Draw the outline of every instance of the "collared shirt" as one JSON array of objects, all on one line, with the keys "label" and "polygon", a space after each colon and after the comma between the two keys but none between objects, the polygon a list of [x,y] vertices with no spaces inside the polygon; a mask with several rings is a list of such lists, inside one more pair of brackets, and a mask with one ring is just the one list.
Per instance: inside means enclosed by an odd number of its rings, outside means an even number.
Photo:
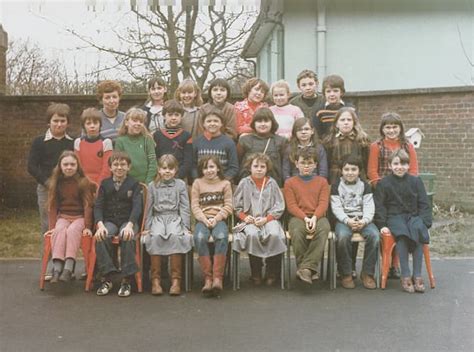
[{"label": "collared shirt", "polygon": [[45,134],[44,140],[43,141],[45,142],[50,140],[54,138],[54,139],[61,140],[63,138],[67,138],[69,140],[73,140],[72,136],[71,138],[66,132],[62,138],[58,138],[54,137],[51,131],[51,129],[48,129]]}]

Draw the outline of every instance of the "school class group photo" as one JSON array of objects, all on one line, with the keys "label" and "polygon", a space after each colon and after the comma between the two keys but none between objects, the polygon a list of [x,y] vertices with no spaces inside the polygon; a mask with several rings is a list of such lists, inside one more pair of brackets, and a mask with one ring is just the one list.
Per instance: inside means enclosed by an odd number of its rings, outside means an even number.
[{"label": "school class group photo", "polygon": [[[33,139],[28,160],[28,172],[37,180],[37,195],[44,246],[40,285],[67,285],[74,277],[86,279],[87,287],[95,282],[98,297],[114,293],[121,297],[131,296],[133,282],[153,295],[181,295],[185,272],[190,269],[184,257],[195,252],[202,275],[201,293],[206,297],[221,296],[230,251],[248,253],[252,285],[274,286],[280,280],[283,260],[290,244],[296,261],[296,277],[306,286],[322,279],[320,269],[328,236],[334,233],[338,276],[342,288],[353,289],[358,283],[370,291],[376,289],[379,253],[384,236],[390,237],[395,245],[390,257],[389,278],[398,279],[405,293],[423,293],[422,263],[432,221],[432,210],[422,181],[418,176],[418,163],[415,148],[406,137],[402,118],[396,111],[386,111],[380,118],[379,136],[368,137],[356,108],[344,100],[345,82],[338,74],[324,77],[319,94],[319,79],[312,70],[303,70],[296,78],[299,93],[293,98],[287,81],[280,80],[270,85],[258,78],[249,78],[242,87],[243,100],[231,105],[229,82],[220,78],[213,80],[207,88],[207,103],[203,102],[199,86],[191,79],[182,80],[173,95],[163,78],[155,77],[147,81],[148,100],[124,112],[119,109],[122,90],[119,81],[107,80],[97,84],[97,98],[101,108],[85,107],[80,117],[82,135],[74,139],[66,132],[72,116],[68,104],[50,103],[45,115],[45,133]],[[357,274],[355,264],[357,251],[353,236],[359,236],[365,245],[361,272]],[[84,255],[85,273],[74,269],[80,247]],[[412,257],[412,268],[409,264],[409,253]]]}]

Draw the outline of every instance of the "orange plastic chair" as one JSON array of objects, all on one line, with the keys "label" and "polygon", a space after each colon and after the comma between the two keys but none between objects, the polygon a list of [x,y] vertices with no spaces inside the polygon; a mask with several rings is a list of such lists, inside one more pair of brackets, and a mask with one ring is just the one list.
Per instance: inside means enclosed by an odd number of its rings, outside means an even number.
[{"label": "orange plastic chair", "polygon": [[[382,232],[381,235],[381,240],[382,246],[381,245],[382,256],[382,269],[381,288],[385,289],[392,256],[392,252],[394,248],[396,243],[395,239],[390,232]],[[430,287],[433,289],[435,288],[436,284],[431,265],[429,245],[424,243],[423,247],[423,251],[425,260],[426,270],[427,271],[430,283]]]},{"label": "orange plastic chair", "polygon": [[[140,183],[142,191],[143,201],[143,212],[141,224],[139,231],[135,236],[135,259],[137,264],[139,268],[139,272],[135,273],[135,278],[138,292],[141,293],[143,292],[142,274],[142,250],[141,237],[144,229],[146,218],[145,212],[147,204],[147,187],[144,183]],[[86,292],[89,292],[92,285],[94,275],[94,271],[96,260],[96,251],[95,246],[96,240],[92,236],[90,249],[89,260],[87,267],[88,268],[86,284],[85,289]],[[119,237],[115,236],[111,242],[115,244],[119,244]]]},{"label": "orange plastic chair", "polygon": [[[41,268],[40,285],[40,290],[44,290],[45,282],[45,276],[49,259],[51,252],[51,242],[52,232],[48,230],[44,235],[43,255]],[[90,254],[92,243],[92,237],[82,235],[81,240],[81,249],[83,254],[85,269],[86,273],[88,273],[88,266]],[[91,185],[93,193],[96,194],[98,187],[95,182],[91,182]]]}]

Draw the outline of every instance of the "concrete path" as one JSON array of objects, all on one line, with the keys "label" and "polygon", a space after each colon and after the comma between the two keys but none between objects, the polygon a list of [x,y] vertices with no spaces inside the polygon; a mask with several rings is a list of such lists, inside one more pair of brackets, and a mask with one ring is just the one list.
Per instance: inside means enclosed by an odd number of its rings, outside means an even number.
[{"label": "concrete path", "polygon": [[331,292],[321,282],[307,288],[293,278],[293,288],[289,291],[273,288],[254,288],[248,281],[248,261],[243,259],[241,266],[243,270],[241,290],[235,293],[228,287],[220,299],[203,299],[199,292],[199,271],[197,265],[193,292],[174,298],[168,296],[152,297],[149,293],[135,294],[126,299],[117,297],[115,292],[105,297],[83,292],[83,281],[77,281],[66,287],[47,285],[43,292],[38,289],[39,261],[0,261],[0,352],[36,351],[256,351],[474,351],[474,259],[456,259],[432,260],[438,287],[423,294],[407,294],[402,292],[397,281],[390,280],[386,290],[367,291],[358,280],[356,290],[346,290],[340,287]]}]

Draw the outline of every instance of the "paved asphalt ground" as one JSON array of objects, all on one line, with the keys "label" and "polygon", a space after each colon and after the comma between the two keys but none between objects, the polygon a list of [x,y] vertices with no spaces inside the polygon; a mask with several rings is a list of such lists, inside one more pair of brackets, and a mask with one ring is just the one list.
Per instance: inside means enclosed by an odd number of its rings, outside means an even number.
[{"label": "paved asphalt ground", "polygon": [[[199,273],[195,275],[193,292],[174,298],[169,296],[153,297],[149,293],[134,294],[129,298],[118,298],[115,292],[103,298],[83,291],[83,281],[76,281],[69,285],[47,285],[43,292],[38,289],[39,261],[0,261],[0,352],[16,351],[232,351],[474,351],[474,259],[455,259],[433,260],[433,267],[437,282],[436,290],[427,289],[425,294],[407,294],[402,292],[397,281],[390,280],[386,290],[367,291],[358,280],[356,290],[346,290],[339,287],[331,293],[321,282],[308,287],[292,278],[293,287],[289,291],[276,288],[254,288],[248,281],[248,262],[243,258],[241,291],[233,292],[229,286],[220,299],[203,299],[199,292]],[[195,262],[195,272],[199,271]]]}]

